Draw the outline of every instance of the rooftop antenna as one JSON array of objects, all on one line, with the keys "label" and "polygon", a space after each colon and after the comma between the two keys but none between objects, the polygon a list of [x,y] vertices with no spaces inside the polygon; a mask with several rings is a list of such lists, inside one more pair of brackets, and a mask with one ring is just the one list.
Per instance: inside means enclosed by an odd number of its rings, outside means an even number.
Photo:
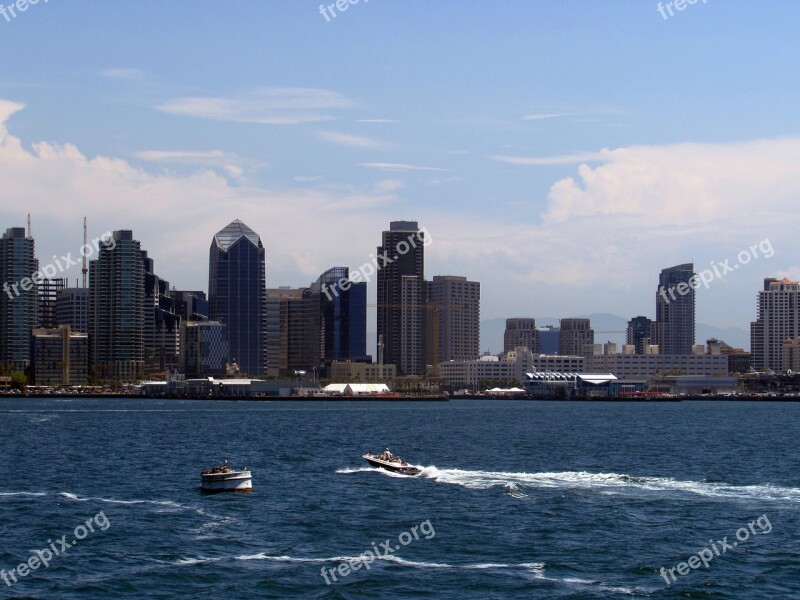
[{"label": "rooftop antenna", "polygon": [[31,217],[30,213],[28,213],[27,218],[27,237],[30,238],[32,237],[31,232]]},{"label": "rooftop antenna", "polygon": [[[83,289],[87,288],[87,279],[88,269],[87,258],[86,253],[83,252],[82,265]],[[86,247],[88,238],[87,233],[87,218],[84,216],[83,227],[84,248]]]}]

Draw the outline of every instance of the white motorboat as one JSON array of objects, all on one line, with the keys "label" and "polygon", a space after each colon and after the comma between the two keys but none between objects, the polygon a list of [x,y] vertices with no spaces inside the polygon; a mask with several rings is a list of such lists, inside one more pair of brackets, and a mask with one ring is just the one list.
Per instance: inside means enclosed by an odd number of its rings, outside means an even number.
[{"label": "white motorboat", "polygon": [[394,455],[387,449],[378,456],[371,452],[364,454],[363,457],[370,465],[396,473],[407,475],[418,475],[423,470],[416,466],[410,464],[403,460],[398,456]]},{"label": "white motorboat", "polygon": [[227,492],[252,492],[252,479],[251,472],[245,468],[242,470],[235,470],[231,468],[226,460],[224,464],[220,466],[215,466],[210,469],[202,471],[201,476],[201,490],[208,493]]}]

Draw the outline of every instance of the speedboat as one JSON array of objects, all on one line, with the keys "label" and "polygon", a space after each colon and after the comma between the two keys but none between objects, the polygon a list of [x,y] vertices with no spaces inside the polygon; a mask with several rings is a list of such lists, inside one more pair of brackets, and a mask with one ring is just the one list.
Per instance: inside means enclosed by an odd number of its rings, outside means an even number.
[{"label": "speedboat", "polygon": [[384,469],[388,471],[405,475],[416,475],[420,474],[422,470],[418,467],[410,464],[405,461],[401,460],[399,456],[394,455],[387,449],[379,455],[369,452],[362,456],[371,466]]},{"label": "speedboat", "polygon": [[252,479],[251,472],[245,468],[242,470],[235,470],[231,468],[226,460],[224,464],[220,466],[215,466],[210,469],[201,472],[201,490],[208,493],[229,492],[252,492]]}]

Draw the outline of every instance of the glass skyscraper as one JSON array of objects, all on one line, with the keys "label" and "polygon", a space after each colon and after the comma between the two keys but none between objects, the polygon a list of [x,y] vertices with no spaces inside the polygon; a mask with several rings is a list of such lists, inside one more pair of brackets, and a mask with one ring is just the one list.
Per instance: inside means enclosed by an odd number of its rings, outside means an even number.
[{"label": "glass skyscraper", "polygon": [[659,346],[659,354],[684,355],[690,355],[695,341],[695,288],[692,284],[692,279],[695,275],[693,263],[687,263],[662,270],[659,277],[659,287],[656,294],[656,341]]},{"label": "glass skyscraper", "polygon": [[36,325],[38,304],[37,287],[31,278],[38,269],[38,263],[35,257],[33,238],[27,235],[24,227],[9,228],[0,240],[0,282],[3,288],[0,298],[0,362],[7,369],[23,372],[30,364],[31,332]]},{"label": "glass skyscraper", "polygon": [[266,273],[265,250],[260,237],[238,218],[215,235],[211,243],[209,266],[209,319],[227,325],[228,344],[231,360],[236,362],[241,371],[251,376],[264,375],[266,367]]}]

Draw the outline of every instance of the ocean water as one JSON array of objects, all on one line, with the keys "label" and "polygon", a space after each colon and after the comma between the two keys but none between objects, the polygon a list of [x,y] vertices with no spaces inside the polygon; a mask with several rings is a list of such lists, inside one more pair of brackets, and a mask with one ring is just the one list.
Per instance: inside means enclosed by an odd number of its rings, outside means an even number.
[{"label": "ocean water", "polygon": [[[800,598],[800,403],[649,403],[645,404],[464,401],[445,403],[276,402],[240,403],[152,400],[0,399],[0,570],[1,598],[81,599],[164,598],[455,598]],[[200,469],[225,460],[253,471],[253,493],[204,496],[198,490]],[[360,454],[386,446],[425,470],[417,477],[396,476],[367,467]],[[32,556],[42,557],[26,575],[10,571]]]}]

